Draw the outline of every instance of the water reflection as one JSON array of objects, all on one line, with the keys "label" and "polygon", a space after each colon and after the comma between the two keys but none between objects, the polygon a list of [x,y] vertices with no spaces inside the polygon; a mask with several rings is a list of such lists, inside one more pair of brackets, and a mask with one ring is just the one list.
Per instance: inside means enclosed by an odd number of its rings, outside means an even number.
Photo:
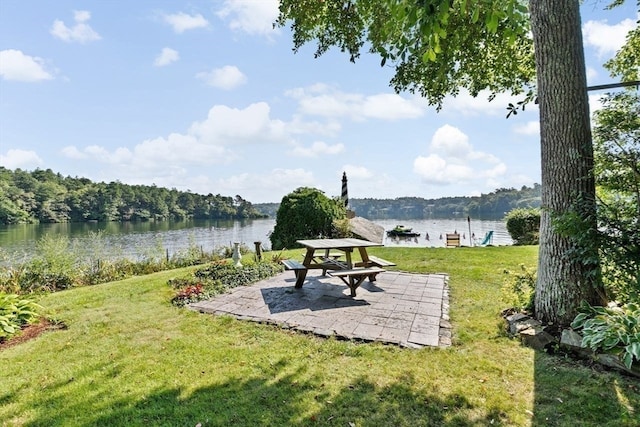
[{"label": "water reflection", "polygon": [[[0,226],[0,247],[7,253],[33,253],[37,241],[45,235],[68,237],[80,245],[91,245],[90,232],[102,232],[101,240],[106,247],[105,251],[134,258],[142,250],[160,245],[171,254],[195,244],[205,251],[211,251],[222,246],[230,246],[235,242],[241,242],[253,250],[255,241],[260,241],[266,250],[270,249],[270,242],[268,236],[275,224],[275,219],[243,220],[242,221],[224,220],[211,221],[205,220],[149,222],[68,223],[50,224],[27,224]],[[474,236],[483,236],[487,231],[494,230],[494,245],[511,245],[512,241],[503,221],[474,220],[470,224],[464,219],[450,220],[446,219],[431,220],[404,220],[400,222],[420,233],[420,237],[390,237],[384,236],[384,244],[390,246],[435,247],[445,247],[443,235],[456,231],[461,234],[461,245],[470,247]],[[398,220],[391,219],[374,221],[386,230],[390,230],[399,224]]]}]

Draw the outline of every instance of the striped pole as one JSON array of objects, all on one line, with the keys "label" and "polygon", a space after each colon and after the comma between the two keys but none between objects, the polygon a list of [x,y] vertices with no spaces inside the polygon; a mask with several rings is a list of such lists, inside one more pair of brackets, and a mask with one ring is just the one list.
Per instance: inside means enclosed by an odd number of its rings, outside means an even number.
[{"label": "striped pole", "polygon": [[347,207],[348,205],[348,198],[347,181],[346,172],[343,172],[342,183],[342,191],[341,198],[344,202],[344,206]]}]

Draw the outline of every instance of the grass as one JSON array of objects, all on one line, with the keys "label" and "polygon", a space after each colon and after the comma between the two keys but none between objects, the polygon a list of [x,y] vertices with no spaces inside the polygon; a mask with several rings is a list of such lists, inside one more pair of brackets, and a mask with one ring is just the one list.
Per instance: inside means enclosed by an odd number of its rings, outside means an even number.
[{"label": "grass", "polygon": [[[165,281],[188,272],[188,268],[45,295],[38,301],[68,325],[68,330],[50,332],[0,352],[0,424],[8,426],[54,426],[58,425],[103,426],[196,426],[231,425],[240,426],[323,425],[334,426],[548,426],[636,426],[640,408],[640,383],[613,372],[600,371],[568,359],[535,352],[506,337],[502,331],[500,290],[504,268],[514,270],[521,264],[536,265],[537,247],[442,249],[406,248],[376,248],[373,254],[396,261],[400,270],[416,272],[446,272],[449,276],[454,345],[447,349],[403,349],[391,346],[322,339],[270,326],[192,312],[169,305],[172,292]],[[297,257],[302,251],[290,251]]]}]

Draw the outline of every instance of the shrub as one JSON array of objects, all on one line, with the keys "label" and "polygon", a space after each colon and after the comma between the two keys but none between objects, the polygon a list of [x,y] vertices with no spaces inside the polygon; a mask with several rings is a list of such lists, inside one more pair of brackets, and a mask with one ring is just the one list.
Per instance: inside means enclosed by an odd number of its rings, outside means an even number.
[{"label": "shrub", "polygon": [[10,294],[0,293],[0,341],[10,337],[18,332],[22,326],[29,324],[38,319],[40,316],[39,311],[43,308],[30,299],[21,297],[15,294]]},{"label": "shrub", "polygon": [[188,304],[192,302],[196,302],[202,299],[202,294],[204,293],[204,289],[203,284],[199,283],[195,285],[188,285],[178,291],[172,299],[172,303],[175,305],[182,306]]},{"label": "shrub", "polygon": [[171,301],[174,305],[181,306],[194,302],[206,299],[212,296],[223,293],[238,286],[244,286],[272,276],[284,270],[280,264],[269,262],[259,262],[244,265],[238,268],[228,261],[217,261],[182,278],[175,278],[168,281],[169,286],[178,290]]},{"label": "shrub", "polygon": [[328,198],[322,191],[306,187],[302,187],[283,197],[276,215],[276,223],[270,238],[272,248],[276,250],[295,247],[297,239],[305,239],[318,238],[319,236],[330,237],[335,234],[334,221],[346,218],[346,209],[342,201]]},{"label": "shrub", "polygon": [[539,239],[540,219],[541,215],[539,209],[531,208],[519,208],[510,211],[505,217],[507,230],[516,245],[535,245],[539,243]]},{"label": "shrub", "polygon": [[617,354],[626,367],[630,369],[634,361],[640,361],[640,304],[631,303],[620,306],[602,307],[593,307],[585,303],[581,307],[580,312],[570,326],[575,329],[582,329],[582,345],[597,351]]},{"label": "shrub", "polygon": [[502,289],[502,293],[508,304],[517,311],[533,312],[536,278],[536,270],[533,268],[527,268],[524,264],[520,264],[521,272],[514,273],[508,270],[503,271],[506,275]]}]

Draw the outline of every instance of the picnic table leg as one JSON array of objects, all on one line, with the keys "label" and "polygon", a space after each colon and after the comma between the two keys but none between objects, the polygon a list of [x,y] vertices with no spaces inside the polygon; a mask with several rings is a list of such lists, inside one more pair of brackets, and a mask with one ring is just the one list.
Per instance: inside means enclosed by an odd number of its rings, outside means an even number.
[{"label": "picnic table leg", "polygon": [[353,269],[352,256],[351,257],[352,249],[348,248],[345,248],[344,251],[345,251],[347,266],[348,269]]},{"label": "picnic table leg", "polygon": [[[307,269],[302,270],[298,270],[296,275],[296,279],[295,288],[302,288],[305,279],[307,274]],[[314,251],[313,249],[308,249],[304,259],[303,264],[306,268],[310,265],[313,259]]]},{"label": "picnic table leg", "polygon": [[371,265],[371,263],[369,259],[366,247],[361,247],[360,246],[359,251],[362,261],[362,263],[364,267],[370,267]]},{"label": "picnic table leg", "polygon": [[298,270],[296,273],[296,281],[295,288],[302,288],[302,286],[306,277],[307,272],[306,268],[305,270]]},{"label": "picnic table leg", "polygon": [[[326,249],[325,252],[325,259],[329,258],[330,249]],[[326,276],[327,269],[325,268],[323,268],[322,271],[322,276]]]},{"label": "picnic table leg", "polygon": [[348,278],[349,282],[350,294],[351,298],[356,296],[356,290],[361,284],[364,280],[366,276],[349,276]]}]

